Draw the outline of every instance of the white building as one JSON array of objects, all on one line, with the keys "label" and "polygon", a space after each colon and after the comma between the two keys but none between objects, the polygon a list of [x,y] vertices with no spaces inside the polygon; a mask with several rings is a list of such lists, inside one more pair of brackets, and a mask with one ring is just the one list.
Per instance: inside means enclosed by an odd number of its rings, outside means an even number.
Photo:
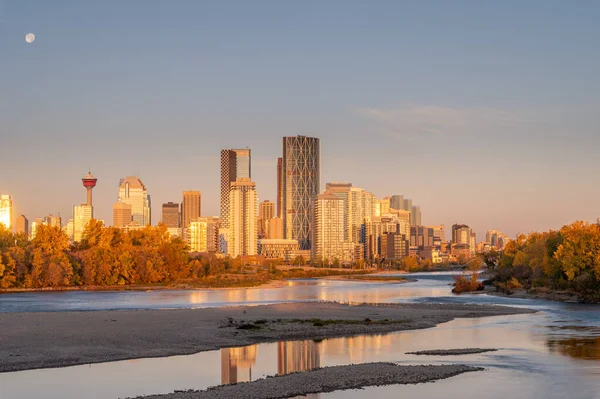
[{"label": "white building", "polygon": [[93,217],[93,207],[86,204],[83,204],[78,206],[74,206],[73,211],[73,235],[72,239],[74,242],[78,242],[82,239],[85,228],[89,222]]},{"label": "white building", "polygon": [[256,255],[258,247],[258,196],[256,190],[256,184],[248,178],[238,178],[236,181],[231,183],[230,191],[229,224],[229,239],[227,246],[228,253],[231,257]]}]

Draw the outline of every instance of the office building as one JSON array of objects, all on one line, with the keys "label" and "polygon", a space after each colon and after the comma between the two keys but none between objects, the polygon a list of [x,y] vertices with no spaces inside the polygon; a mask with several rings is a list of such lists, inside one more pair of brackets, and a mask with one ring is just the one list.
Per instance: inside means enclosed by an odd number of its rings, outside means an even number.
[{"label": "office building", "polygon": [[284,232],[285,238],[298,240],[301,250],[311,250],[314,230],[315,202],[320,190],[320,139],[302,136],[283,137],[283,210]]},{"label": "office building", "polygon": [[387,260],[401,260],[409,255],[409,243],[405,235],[398,233],[390,232],[381,234],[381,256]]},{"label": "office building", "polygon": [[386,197],[386,198],[380,200],[376,200],[375,203],[375,212],[374,216],[382,216],[390,213],[391,201],[390,197]]},{"label": "office building", "polygon": [[86,204],[82,204],[78,206],[74,206],[73,211],[73,238],[72,238],[74,242],[80,242],[83,236],[86,227],[89,222],[93,217],[93,207]]},{"label": "office building", "polygon": [[25,234],[28,238],[29,232],[29,222],[27,218],[22,214],[16,218],[16,233],[19,234]]},{"label": "office building", "polygon": [[183,229],[188,228],[190,221],[201,217],[201,191],[195,191],[189,190],[183,192],[183,196],[181,206],[181,217],[180,224]]},{"label": "office building", "polygon": [[405,210],[404,205],[404,199],[403,195],[392,195],[390,199],[390,206],[392,209],[399,210]]},{"label": "office building", "polygon": [[187,231],[187,239],[189,247],[191,252],[208,252],[208,222],[207,218],[199,218],[191,220],[188,226]]},{"label": "office building", "polygon": [[258,200],[255,183],[248,178],[238,178],[235,182],[231,183],[229,198],[230,198],[229,215],[230,224],[229,229],[228,253],[231,257],[257,255],[258,224],[257,226]]},{"label": "office building", "polygon": [[421,226],[422,224],[421,217],[421,213],[420,206],[412,206],[411,209],[411,219],[412,223],[410,224],[417,226]]},{"label": "office building", "polygon": [[132,205],[128,203],[118,202],[113,205],[113,227],[124,228],[132,223]]},{"label": "office building", "polygon": [[119,190],[118,202],[131,205],[131,221],[142,227],[151,224],[151,200],[146,187],[142,181],[138,177],[132,176],[128,176],[120,181]]},{"label": "office building", "polygon": [[293,260],[290,255],[291,254],[299,250],[299,245],[297,240],[277,239],[258,239],[258,253],[268,259],[281,259],[285,261]]},{"label": "office building", "polygon": [[2,194],[4,195],[0,195],[0,224],[3,224],[8,230],[12,231],[13,216],[12,213],[12,200],[10,195],[6,195]]},{"label": "office building", "polygon": [[410,226],[410,247],[416,247],[419,249],[430,248],[434,246],[434,229],[422,226]]},{"label": "office building", "polygon": [[161,221],[167,228],[172,229],[179,229],[180,225],[179,204],[171,202],[162,204],[162,216]]},{"label": "office building", "polygon": [[452,227],[452,240],[453,244],[457,244],[470,245],[470,238],[471,230],[468,225],[460,224],[454,224]]},{"label": "office building", "polygon": [[397,233],[404,236],[406,240],[409,235],[405,234],[411,228],[407,226],[406,219],[393,214],[388,214],[383,216],[375,216],[366,218],[361,234],[361,242],[364,246],[364,258],[371,261],[385,256],[387,249],[384,250],[381,245],[383,235],[387,233]]},{"label": "office building", "polygon": [[280,217],[276,217],[269,220],[267,224],[267,239],[284,239],[283,221]]},{"label": "office building", "polygon": [[221,198],[220,207],[221,227],[225,230],[230,229],[230,223],[229,219],[230,211],[230,197],[231,185],[238,179],[251,179],[251,151],[248,147],[244,149],[225,149],[221,150]]},{"label": "office building", "polygon": [[279,157],[277,161],[277,217],[282,218],[283,196],[283,158]]},{"label": "office building", "polygon": [[444,225],[435,225],[433,226],[426,226],[433,229],[434,241],[434,246],[439,249],[440,249],[442,243],[445,242],[445,229]]},{"label": "office building", "polygon": [[275,204],[268,200],[264,200],[266,201],[261,202],[259,206],[259,213],[258,217],[259,223],[259,237],[264,238],[268,237],[268,223],[275,215]]}]

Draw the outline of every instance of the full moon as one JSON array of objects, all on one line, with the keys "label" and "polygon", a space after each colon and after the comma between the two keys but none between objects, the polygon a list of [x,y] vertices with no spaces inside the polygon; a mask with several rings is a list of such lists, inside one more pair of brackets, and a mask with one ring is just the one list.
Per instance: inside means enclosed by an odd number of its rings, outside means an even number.
[{"label": "full moon", "polygon": [[35,35],[32,33],[28,33],[25,37],[25,41],[30,44],[34,42],[35,38]]}]

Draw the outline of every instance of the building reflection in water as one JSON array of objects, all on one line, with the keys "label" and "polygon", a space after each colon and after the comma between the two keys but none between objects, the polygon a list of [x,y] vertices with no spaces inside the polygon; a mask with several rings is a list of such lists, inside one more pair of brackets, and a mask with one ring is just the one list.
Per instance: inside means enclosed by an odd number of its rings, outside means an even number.
[{"label": "building reflection in water", "polygon": [[572,337],[573,338],[557,339],[550,339],[547,341],[547,345],[550,351],[566,356],[577,359],[590,360],[600,360],[600,337],[580,337],[582,338]]},{"label": "building reflection in water", "polygon": [[306,340],[304,341],[286,341],[278,343],[278,374],[281,375],[291,373],[308,371],[317,368],[319,368],[321,363],[320,358],[321,343],[310,340]]},{"label": "building reflection in water", "polygon": [[239,382],[247,382],[252,380],[252,366],[256,364],[256,359],[258,350],[258,345],[251,345],[251,346],[232,348],[227,348],[221,349],[221,384],[231,384]]}]

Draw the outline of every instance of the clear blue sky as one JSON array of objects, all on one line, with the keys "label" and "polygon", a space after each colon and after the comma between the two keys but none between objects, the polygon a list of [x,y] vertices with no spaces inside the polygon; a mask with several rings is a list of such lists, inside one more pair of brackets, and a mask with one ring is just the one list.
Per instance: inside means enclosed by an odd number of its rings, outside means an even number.
[{"label": "clear blue sky", "polygon": [[[249,146],[253,152],[253,175],[261,199],[275,200],[276,159],[281,153],[281,136],[303,134],[322,138],[322,181],[349,181],[380,196],[403,194],[422,206],[424,224],[468,223],[480,234],[487,229],[499,229],[511,234],[558,227],[575,219],[594,220],[600,215],[600,189],[598,183],[600,136],[600,54],[598,50],[600,3],[593,1],[238,1],[59,1],[0,0],[0,193],[12,194],[16,210],[32,219],[57,212],[68,220],[73,206],[86,200],[80,180],[90,166],[99,180],[94,193],[96,215],[110,224],[120,176],[138,174],[148,187],[153,201],[153,222],[159,222],[161,202],[180,201],[183,189],[197,189],[203,192],[203,214],[219,214],[219,149]],[[23,38],[28,31],[36,34],[36,42],[28,45]]]}]

